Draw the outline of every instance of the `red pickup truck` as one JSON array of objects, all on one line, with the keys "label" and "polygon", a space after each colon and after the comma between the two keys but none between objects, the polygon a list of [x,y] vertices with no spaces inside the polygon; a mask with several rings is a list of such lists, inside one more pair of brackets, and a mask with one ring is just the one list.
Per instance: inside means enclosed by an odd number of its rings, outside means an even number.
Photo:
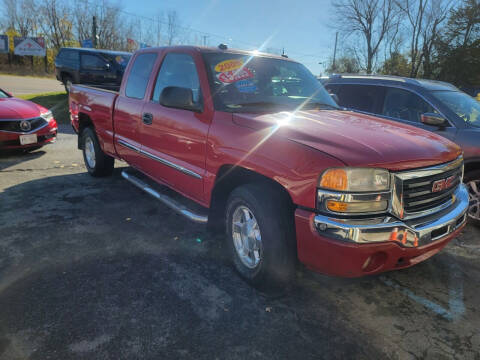
[{"label": "red pickup truck", "polygon": [[240,274],[253,283],[285,282],[292,278],[297,258],[309,268],[331,275],[354,277],[413,266],[438,252],[465,226],[468,194],[462,182],[463,162],[461,149],[447,139],[414,127],[341,109],[317,80],[303,65],[284,57],[218,48],[181,47],[144,48],[134,54],[127,68],[119,93],[76,85],[71,88],[69,103],[72,123],[79,136],[78,147],[83,150],[86,167],[92,176],[111,175],[115,159],[125,160],[132,168],[122,172],[123,177],[191,220],[224,228],[234,265]]}]

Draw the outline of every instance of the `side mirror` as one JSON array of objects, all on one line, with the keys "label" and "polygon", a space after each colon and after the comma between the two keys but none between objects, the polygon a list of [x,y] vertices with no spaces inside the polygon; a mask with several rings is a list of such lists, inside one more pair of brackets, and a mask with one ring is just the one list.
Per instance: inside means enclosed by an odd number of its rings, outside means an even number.
[{"label": "side mirror", "polygon": [[105,70],[109,71],[111,68],[111,67],[110,63],[105,63],[104,66],[104,70]]},{"label": "side mirror", "polygon": [[434,113],[425,113],[421,115],[421,121],[422,123],[427,125],[440,127],[444,127],[448,126],[448,123],[446,119],[442,116],[438,114]]},{"label": "side mirror", "polygon": [[339,99],[338,95],[334,93],[330,93],[330,95],[337,105],[338,103],[339,105]]},{"label": "side mirror", "polygon": [[202,112],[202,106],[194,103],[193,98],[193,93],[192,89],[180,87],[170,86],[164,88],[161,94],[160,99],[160,104],[166,107],[182,109],[197,112]]}]

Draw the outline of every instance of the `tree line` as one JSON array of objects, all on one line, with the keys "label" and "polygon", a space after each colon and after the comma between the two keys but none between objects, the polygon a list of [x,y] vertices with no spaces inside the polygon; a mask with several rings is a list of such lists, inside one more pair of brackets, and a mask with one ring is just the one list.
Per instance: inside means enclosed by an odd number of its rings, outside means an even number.
[{"label": "tree line", "polygon": [[327,69],[327,73],[354,73],[363,72],[369,74],[374,73],[444,80],[464,87],[480,85],[480,0],[332,0],[335,11],[333,26],[339,31],[343,45],[335,62],[331,61]]},{"label": "tree line", "polygon": [[[81,46],[81,42],[86,39],[90,39],[95,43],[97,48],[127,51],[133,51],[142,43],[152,46],[169,45],[192,41],[201,41],[198,36],[192,40],[181,25],[178,13],[174,9],[166,12],[159,11],[146,19],[127,12],[120,5],[112,3],[107,0],[98,1],[90,0],[0,0],[3,10],[0,14],[0,34],[8,34],[12,43],[14,36],[44,37],[46,43],[48,67],[53,70],[53,59],[61,47]],[[30,62],[37,64],[41,63],[44,59],[28,59],[16,56],[3,54],[0,58],[0,64],[9,61],[19,65],[24,65]]]}]

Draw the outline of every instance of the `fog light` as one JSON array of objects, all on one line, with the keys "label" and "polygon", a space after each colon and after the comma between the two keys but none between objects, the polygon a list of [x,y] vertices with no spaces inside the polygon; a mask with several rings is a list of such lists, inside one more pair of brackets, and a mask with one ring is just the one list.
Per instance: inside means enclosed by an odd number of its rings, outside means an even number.
[{"label": "fog light", "polygon": [[326,205],[327,209],[333,212],[342,213],[370,213],[375,212],[386,211],[389,203],[385,200],[379,201],[357,202],[344,202],[333,200],[327,200]]}]

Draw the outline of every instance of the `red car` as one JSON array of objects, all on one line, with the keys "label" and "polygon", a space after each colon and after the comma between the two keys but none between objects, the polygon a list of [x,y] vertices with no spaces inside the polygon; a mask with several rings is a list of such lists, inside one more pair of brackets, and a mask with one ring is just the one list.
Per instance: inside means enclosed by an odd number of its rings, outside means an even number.
[{"label": "red car", "polygon": [[29,101],[13,97],[11,94],[0,89],[0,150],[13,149],[21,149],[30,150],[42,147],[42,146],[55,141],[57,133],[57,123],[53,116],[51,111],[42,106]]}]

